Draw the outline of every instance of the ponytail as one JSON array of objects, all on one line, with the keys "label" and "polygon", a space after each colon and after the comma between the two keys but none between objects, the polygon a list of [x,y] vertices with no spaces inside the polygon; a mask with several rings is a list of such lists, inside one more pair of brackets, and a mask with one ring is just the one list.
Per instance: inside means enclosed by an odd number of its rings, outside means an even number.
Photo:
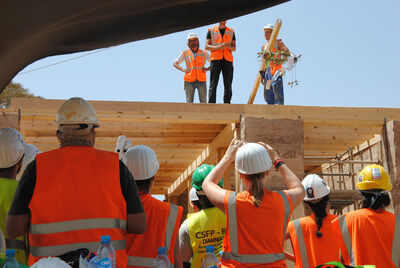
[{"label": "ponytail", "polygon": [[326,209],[328,204],[329,199],[329,195],[325,195],[320,201],[316,203],[313,203],[309,201],[304,201],[311,209],[315,215],[316,222],[317,226],[316,236],[319,238],[322,237],[322,233],[320,231],[321,227],[322,229],[323,219],[328,216],[327,215]]},{"label": "ponytail", "polygon": [[264,196],[264,187],[261,181],[265,176],[265,172],[260,172],[262,173],[258,173],[249,175],[245,175],[245,178],[250,181],[252,182],[251,191],[251,195],[252,202],[256,207],[260,207],[262,200]]},{"label": "ponytail", "polygon": [[391,201],[389,195],[386,191],[379,190],[373,191],[375,190],[370,190],[368,191],[360,191],[363,197],[363,199],[361,202],[361,207],[364,208],[368,208],[372,209],[378,213],[382,211],[388,206],[389,206]]}]

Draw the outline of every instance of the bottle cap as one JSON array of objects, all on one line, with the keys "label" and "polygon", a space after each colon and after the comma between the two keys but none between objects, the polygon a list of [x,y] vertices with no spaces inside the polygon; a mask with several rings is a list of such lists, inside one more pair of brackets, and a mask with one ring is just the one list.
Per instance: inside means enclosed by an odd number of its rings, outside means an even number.
[{"label": "bottle cap", "polygon": [[206,246],[206,253],[214,253],[214,246],[210,245]]},{"label": "bottle cap", "polygon": [[101,243],[108,244],[110,243],[111,239],[109,235],[104,235],[106,236],[101,236]]},{"label": "bottle cap", "polygon": [[16,250],[14,249],[6,249],[6,256],[15,256],[16,252]]},{"label": "bottle cap", "polygon": [[166,254],[166,247],[160,247],[157,249],[158,253],[159,254]]}]

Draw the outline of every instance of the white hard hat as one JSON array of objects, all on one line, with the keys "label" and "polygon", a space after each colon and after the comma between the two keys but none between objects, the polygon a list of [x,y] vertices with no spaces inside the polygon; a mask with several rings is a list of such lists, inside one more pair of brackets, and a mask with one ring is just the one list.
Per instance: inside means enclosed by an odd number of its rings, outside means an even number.
[{"label": "white hard hat", "polygon": [[189,200],[192,201],[198,201],[199,199],[196,192],[198,191],[193,187],[190,189],[189,196]]},{"label": "white hard hat", "polygon": [[188,40],[197,38],[195,39],[198,39],[198,35],[195,33],[189,33],[187,39]]},{"label": "white hard hat", "polygon": [[56,121],[59,125],[66,124],[93,124],[96,126],[98,122],[95,109],[93,107],[90,103],[83,99],[78,97],[73,97],[75,98],[71,98],[67,101],[58,109],[56,117]]},{"label": "white hard hat", "polygon": [[122,135],[118,137],[116,146],[115,148],[115,152],[119,154],[119,159],[124,161],[125,163],[125,155],[128,150],[128,149],[132,147],[131,141],[126,138],[126,136]]},{"label": "white hard hat", "polygon": [[159,163],[156,155],[154,151],[150,147],[143,145],[138,145],[132,148],[131,148],[126,152],[125,156],[126,160],[126,164],[131,172],[135,180],[145,180],[153,177],[157,172],[159,168]]},{"label": "white hard hat", "polygon": [[271,24],[267,24],[266,26],[265,24],[264,30],[269,29],[273,29],[274,27],[275,26]]},{"label": "white hard hat", "polygon": [[37,154],[41,153],[41,151],[35,146],[31,144],[25,144],[24,155],[24,157],[22,161],[22,165],[21,172],[23,172],[28,164],[32,162],[35,158]]},{"label": "white hard hat", "polygon": [[0,168],[8,168],[13,166],[20,161],[24,154],[24,147],[25,143],[21,135],[17,130],[10,128],[0,128]]},{"label": "white hard hat", "polygon": [[255,143],[247,143],[239,148],[236,154],[235,161],[235,167],[240,173],[245,174],[254,174],[263,172],[268,170],[272,167],[272,162],[268,153],[266,149],[262,145]]},{"label": "white hard hat", "polygon": [[329,194],[330,190],[330,187],[326,185],[326,184],[318,175],[314,174],[311,174],[306,176],[302,182],[303,186],[304,187],[306,192],[306,197],[303,199],[306,201],[310,201],[319,199]]}]

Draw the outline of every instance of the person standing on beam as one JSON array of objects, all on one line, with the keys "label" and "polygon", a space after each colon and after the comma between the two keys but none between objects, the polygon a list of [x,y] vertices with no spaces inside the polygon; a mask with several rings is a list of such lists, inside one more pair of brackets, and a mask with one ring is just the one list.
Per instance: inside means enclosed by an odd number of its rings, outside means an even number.
[{"label": "person standing on beam", "polygon": [[224,85],[224,103],[230,103],[232,96],[232,89],[233,73],[234,69],[233,64],[233,56],[232,52],[236,51],[236,39],[234,29],[226,26],[226,20],[219,22],[219,25],[209,29],[207,33],[205,49],[211,51],[210,77],[209,98],[209,103],[216,103],[216,93],[220,74],[222,70]]}]

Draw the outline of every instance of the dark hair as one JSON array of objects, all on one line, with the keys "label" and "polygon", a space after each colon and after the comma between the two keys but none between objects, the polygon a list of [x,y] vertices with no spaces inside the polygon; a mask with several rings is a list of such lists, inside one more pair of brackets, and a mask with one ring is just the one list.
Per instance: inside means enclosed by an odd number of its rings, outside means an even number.
[{"label": "dark hair", "polygon": [[252,174],[248,175],[247,174],[243,174],[246,179],[250,181],[252,181],[251,192],[252,197],[251,198],[253,203],[256,207],[260,207],[262,200],[264,196],[264,189],[263,185],[261,181],[265,176],[265,172],[261,172],[261,173]]},{"label": "dark hair", "polygon": [[203,208],[200,201],[198,200],[194,200],[196,201],[191,201],[198,209],[202,210]]},{"label": "dark hair", "polygon": [[328,216],[327,215],[326,209],[328,204],[329,199],[329,195],[325,195],[319,202],[304,201],[311,209],[315,215],[316,222],[317,226],[316,236],[319,238],[322,237],[322,233],[320,231],[321,227],[322,229],[323,219]]},{"label": "dark hair", "polygon": [[145,180],[135,180],[139,192],[142,193],[146,194],[149,193],[150,189],[151,182],[153,181],[154,177],[153,175],[153,177]]},{"label": "dark hair", "polygon": [[379,189],[375,189],[377,190],[360,191],[361,195],[363,196],[363,200],[361,202],[361,207],[364,208],[370,208],[377,212],[380,212],[390,205],[391,200],[388,193]]},{"label": "dark hair", "polygon": [[215,207],[214,204],[211,203],[205,194],[200,194],[197,192],[198,197],[199,199],[200,205],[199,209],[204,209],[211,208]]}]

